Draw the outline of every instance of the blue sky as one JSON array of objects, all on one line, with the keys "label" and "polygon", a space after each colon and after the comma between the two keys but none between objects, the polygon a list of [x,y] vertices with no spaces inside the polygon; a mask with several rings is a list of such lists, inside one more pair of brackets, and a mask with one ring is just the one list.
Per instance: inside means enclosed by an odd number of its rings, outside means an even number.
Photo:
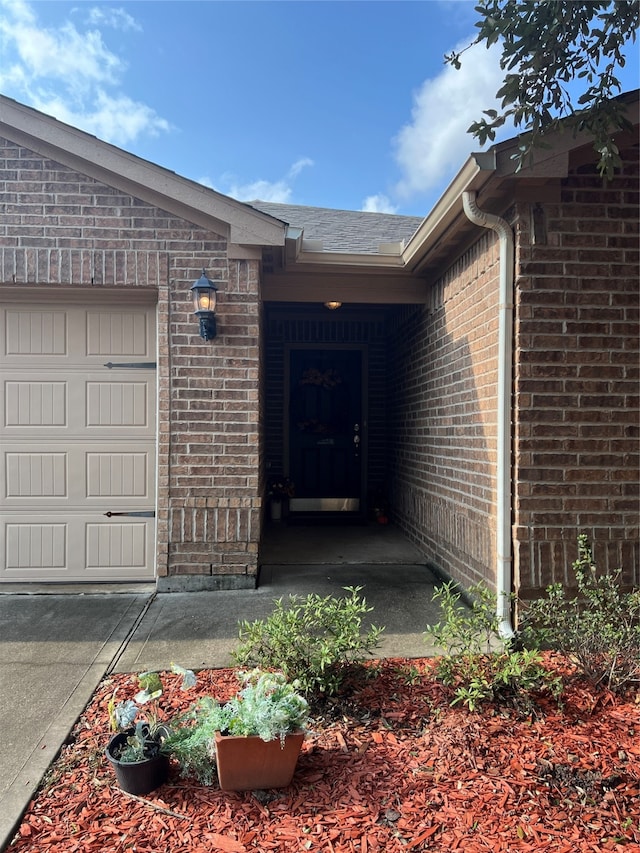
[{"label": "blue sky", "polygon": [[[343,1],[283,0],[145,0],[113,2],[90,0],[0,0],[0,92],[167,168],[241,200],[261,199],[286,203],[426,215],[477,143],[465,132],[470,123],[494,104],[493,96],[502,79],[496,52],[480,46],[465,54],[461,72],[443,64],[443,54],[472,41],[476,17],[473,0]],[[631,47],[621,78],[624,91],[638,87],[638,51]]]}]

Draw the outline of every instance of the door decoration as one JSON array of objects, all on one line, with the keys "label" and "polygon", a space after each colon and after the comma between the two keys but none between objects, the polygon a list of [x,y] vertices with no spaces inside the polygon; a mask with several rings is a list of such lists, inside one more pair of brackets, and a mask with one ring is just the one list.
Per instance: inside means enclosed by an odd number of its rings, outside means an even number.
[{"label": "door decoration", "polygon": [[332,367],[322,370],[316,367],[312,367],[305,370],[298,382],[299,392],[294,404],[301,414],[317,413],[322,414],[322,418],[314,417],[300,418],[296,423],[297,428],[302,432],[322,436],[330,435],[341,430],[343,425],[340,421],[340,414],[345,411],[341,400],[325,398],[325,394],[338,395],[341,399],[348,391],[338,370]]},{"label": "door decoration", "polygon": [[342,383],[342,379],[339,372],[333,368],[329,368],[323,371],[316,368],[310,368],[305,370],[299,382],[300,385],[310,385],[319,386],[327,390],[331,390]]}]

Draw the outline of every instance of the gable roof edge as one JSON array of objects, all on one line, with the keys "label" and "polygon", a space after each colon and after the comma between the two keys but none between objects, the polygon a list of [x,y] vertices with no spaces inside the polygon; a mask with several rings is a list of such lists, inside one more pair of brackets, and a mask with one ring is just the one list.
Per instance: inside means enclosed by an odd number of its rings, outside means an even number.
[{"label": "gable roof edge", "polygon": [[402,254],[403,264],[414,272],[418,272],[423,265],[427,256],[453,228],[456,221],[463,212],[462,201],[462,192],[473,188],[479,190],[495,171],[496,163],[492,150],[478,155],[472,153],[406,245]]},{"label": "gable roof edge", "polygon": [[[571,152],[593,143],[592,136],[584,131],[573,133],[556,132],[551,138],[553,143],[544,148],[534,149],[531,163],[519,170],[515,156],[522,136],[517,136],[493,145],[487,151],[472,153],[445,190],[405,247],[402,254],[403,262],[414,273],[420,273],[428,263],[428,259],[441,248],[445,240],[451,240],[461,222],[467,223],[463,208],[462,195],[465,191],[479,192],[488,188],[489,183],[495,187],[505,182],[560,178],[566,177],[569,169],[569,159]],[[640,120],[640,108],[639,89],[617,97],[627,108],[626,119],[636,128]],[[626,130],[615,131],[615,136],[626,135]]]},{"label": "gable roof edge", "polygon": [[252,246],[280,246],[284,245],[285,227],[277,219],[162,167],[134,155],[45,114],[0,95],[0,135],[27,148],[64,164],[108,185],[147,201],[199,225],[216,231],[233,243]]}]

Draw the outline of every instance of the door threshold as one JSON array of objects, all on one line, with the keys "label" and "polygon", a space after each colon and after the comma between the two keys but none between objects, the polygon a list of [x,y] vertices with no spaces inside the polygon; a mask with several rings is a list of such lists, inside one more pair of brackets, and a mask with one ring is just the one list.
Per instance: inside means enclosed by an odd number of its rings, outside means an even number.
[{"label": "door threshold", "polygon": [[325,525],[335,526],[338,525],[345,525],[362,526],[367,524],[367,518],[359,513],[335,512],[328,511],[318,512],[311,512],[291,512],[282,520],[288,525],[303,525],[307,524],[316,526]]}]

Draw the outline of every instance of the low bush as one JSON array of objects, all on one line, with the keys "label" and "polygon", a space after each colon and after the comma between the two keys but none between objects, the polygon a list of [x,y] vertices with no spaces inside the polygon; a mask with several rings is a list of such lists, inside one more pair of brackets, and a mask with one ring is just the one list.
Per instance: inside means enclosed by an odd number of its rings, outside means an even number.
[{"label": "low bush", "polygon": [[621,690],[633,683],[640,683],[640,589],[636,588],[627,593],[622,592],[619,583],[620,571],[610,574],[598,575],[587,536],[583,534],[578,537],[578,557],[572,565],[579,595],[568,601],[562,584],[553,584],[547,588],[545,597],[531,603],[526,612],[522,632],[523,643],[528,647],[550,648],[568,657],[593,686]]},{"label": "low bush", "polygon": [[433,600],[439,602],[443,619],[438,623],[428,627],[426,632],[445,653],[436,663],[435,676],[444,684],[454,688],[453,705],[461,703],[474,712],[490,702],[511,705],[522,711],[530,711],[533,705],[533,693],[549,692],[558,697],[561,691],[561,682],[544,668],[541,655],[537,651],[517,649],[507,642],[503,646],[498,635],[498,616],[496,611],[494,594],[483,584],[474,585],[468,590],[472,603],[468,608],[461,600],[462,594],[451,581],[434,591]]},{"label": "low bush", "polygon": [[239,665],[281,670],[289,679],[298,681],[300,690],[308,697],[320,694],[330,696],[337,693],[346,676],[379,646],[383,627],[371,626],[366,632],[362,632],[362,618],[373,610],[360,595],[361,587],[345,587],[348,596],[340,598],[310,594],[305,597],[290,595],[286,604],[282,598],[276,600],[274,612],[265,620],[241,621],[239,631],[240,646],[232,655]]}]

